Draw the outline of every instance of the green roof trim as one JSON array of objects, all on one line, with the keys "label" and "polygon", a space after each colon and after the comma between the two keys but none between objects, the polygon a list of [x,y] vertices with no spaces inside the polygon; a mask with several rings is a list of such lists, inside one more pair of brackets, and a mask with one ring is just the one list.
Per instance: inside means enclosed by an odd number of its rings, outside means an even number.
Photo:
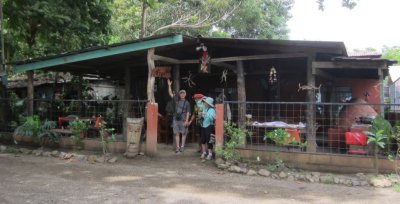
[{"label": "green roof trim", "polygon": [[14,65],[14,72],[17,73],[33,70],[36,70],[54,66],[65,64],[93,59],[115,55],[121,54],[153,48],[175,44],[183,42],[183,35],[174,35],[174,36],[158,38],[121,45],[113,47],[107,47],[91,51],[65,56],[58,57],[46,60],[28,63],[26,64]]}]

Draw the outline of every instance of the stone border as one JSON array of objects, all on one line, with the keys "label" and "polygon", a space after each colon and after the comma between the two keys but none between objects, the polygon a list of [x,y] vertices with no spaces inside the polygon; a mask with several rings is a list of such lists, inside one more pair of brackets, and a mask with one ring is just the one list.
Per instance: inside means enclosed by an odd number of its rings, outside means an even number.
[{"label": "stone border", "polygon": [[259,176],[268,177],[274,179],[305,182],[314,183],[335,184],[349,186],[365,186],[384,187],[388,187],[393,186],[400,183],[400,176],[396,174],[381,174],[377,175],[373,174],[358,173],[354,174],[342,175],[330,173],[312,172],[284,167],[277,171],[273,171],[268,169],[265,165],[257,165],[254,167],[248,167],[247,163],[242,163],[225,161],[218,157],[215,161],[217,168],[222,170],[246,175],[251,176]]},{"label": "stone border", "polygon": [[[334,184],[349,186],[363,186],[386,187],[393,186],[400,183],[400,176],[395,174],[379,174],[379,175],[359,173],[355,174],[342,175],[330,173],[312,172],[290,168],[284,166],[278,171],[271,171],[264,165],[256,165],[253,167],[249,167],[246,163],[242,163],[225,161],[218,157],[215,161],[217,168],[222,170],[249,176],[261,176],[275,179],[291,181],[295,181],[315,183]],[[91,155],[64,152],[56,150],[50,151],[46,151],[41,148],[32,150],[27,148],[21,147],[16,148],[4,145],[0,145],[0,153],[22,153],[20,154],[58,158],[63,160],[87,162],[92,164],[97,163],[114,163],[121,159],[122,155],[114,155],[110,153],[106,154],[105,156],[96,154],[89,154]],[[140,155],[144,155],[142,152]]]}]

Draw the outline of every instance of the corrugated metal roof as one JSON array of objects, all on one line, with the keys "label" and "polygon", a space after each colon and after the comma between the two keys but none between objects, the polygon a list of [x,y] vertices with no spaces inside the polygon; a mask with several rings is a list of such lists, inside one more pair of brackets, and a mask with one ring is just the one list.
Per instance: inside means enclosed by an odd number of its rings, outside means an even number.
[{"label": "corrugated metal roof", "polygon": [[349,52],[348,56],[351,57],[368,58],[379,58],[383,55],[382,54],[376,51],[362,51],[360,52]]}]

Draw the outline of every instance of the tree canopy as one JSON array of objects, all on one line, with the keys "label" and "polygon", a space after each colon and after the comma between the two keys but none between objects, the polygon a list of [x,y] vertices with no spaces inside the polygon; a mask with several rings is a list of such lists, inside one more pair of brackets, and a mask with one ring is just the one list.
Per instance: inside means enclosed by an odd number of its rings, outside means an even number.
[{"label": "tree canopy", "polygon": [[[289,31],[286,23],[291,17],[290,11],[295,0],[161,0],[30,0],[4,0],[5,32],[5,38],[8,61],[13,61],[49,55],[94,46],[136,39],[141,35],[141,29],[144,37],[166,33],[177,32],[195,36],[199,35],[217,37],[257,38],[272,39],[287,39]],[[356,4],[356,0],[342,0],[344,7],[353,8]],[[316,0],[317,4],[323,10],[324,0]]]},{"label": "tree canopy", "polygon": [[[148,10],[145,36],[157,35],[165,33],[176,32],[195,36],[197,35],[219,37],[229,37],[233,34],[235,37],[254,38],[285,39],[289,31],[286,24],[287,20],[291,17],[289,12],[293,4],[293,0],[209,0],[205,1],[199,0],[153,0],[150,5]],[[142,6],[141,7],[142,0],[115,0],[111,10],[121,15],[113,15],[111,22],[113,29],[115,38],[123,40],[138,38],[140,25]]]},{"label": "tree canopy", "polygon": [[7,49],[13,56],[7,56],[13,60],[18,60],[48,55],[54,53],[58,53],[81,48],[108,43],[110,13],[108,0],[88,0],[84,1],[66,0],[6,0],[4,4],[5,30],[5,40]]},{"label": "tree canopy", "polygon": [[400,46],[396,46],[390,47],[385,46],[383,49],[383,58],[387,59],[396,60],[398,65],[399,63],[400,65]]}]

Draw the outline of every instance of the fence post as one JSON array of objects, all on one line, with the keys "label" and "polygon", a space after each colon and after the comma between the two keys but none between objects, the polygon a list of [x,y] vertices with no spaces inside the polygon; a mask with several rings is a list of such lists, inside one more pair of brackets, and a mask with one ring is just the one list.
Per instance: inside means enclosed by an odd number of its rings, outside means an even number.
[{"label": "fence post", "polygon": [[146,116],[147,120],[146,135],[146,155],[153,156],[155,156],[157,152],[157,142],[158,122],[158,104],[149,102],[148,104],[147,102],[147,111]]},{"label": "fence post", "polygon": [[216,104],[216,114],[215,131],[215,143],[217,147],[221,147],[223,146],[224,128],[224,105],[222,104]]}]

